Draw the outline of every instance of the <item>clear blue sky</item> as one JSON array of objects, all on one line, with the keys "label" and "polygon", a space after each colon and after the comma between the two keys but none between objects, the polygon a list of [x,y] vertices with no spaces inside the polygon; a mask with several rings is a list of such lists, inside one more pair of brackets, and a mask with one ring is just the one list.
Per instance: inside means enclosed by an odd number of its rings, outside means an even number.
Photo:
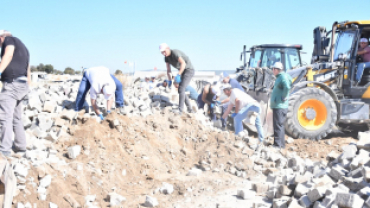
[{"label": "clear blue sky", "polygon": [[5,29],[10,31],[24,42],[30,51],[32,65],[45,64],[52,64],[56,69],[63,70],[68,66],[77,69],[81,67],[106,66],[113,72],[117,69],[126,70],[130,69],[124,61],[135,61],[137,70],[151,69],[155,67],[159,69],[165,69],[165,64],[163,58],[158,49],[160,43],[165,42],[172,48],[179,49],[186,53],[190,58],[196,70],[232,70],[242,64],[239,59],[240,53],[244,44],[248,46],[267,43],[280,43],[303,44],[303,49],[308,53],[302,58],[309,63],[313,45],[313,29],[318,26],[325,26],[329,29],[334,21],[370,19],[369,7],[370,1],[366,0],[351,1],[345,0],[311,0],[307,1],[297,0],[273,0],[268,1],[260,0],[205,0],[165,1],[160,0],[132,1],[116,0],[118,1],[76,0],[53,1],[47,0],[1,0],[1,20],[0,29]]}]

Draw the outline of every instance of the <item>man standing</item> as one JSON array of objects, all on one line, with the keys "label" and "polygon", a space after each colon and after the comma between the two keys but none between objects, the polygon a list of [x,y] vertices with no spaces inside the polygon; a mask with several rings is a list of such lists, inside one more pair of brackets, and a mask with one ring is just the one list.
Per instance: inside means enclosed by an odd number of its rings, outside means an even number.
[{"label": "man standing", "polygon": [[[1,80],[3,83],[3,88],[0,94],[0,114],[1,136],[0,152],[5,156],[10,156],[12,147],[13,147],[14,152],[26,152],[26,137],[22,120],[22,106],[21,101],[25,98],[29,91],[29,85],[31,81],[30,76],[30,68],[29,64],[30,58],[28,50],[24,44],[17,38],[12,36],[10,32],[4,30],[0,30],[1,59],[0,66],[0,72]],[[14,145],[12,140],[13,136],[13,130],[14,132]]]},{"label": "man standing", "polygon": [[234,119],[234,126],[236,135],[243,131],[243,124],[242,122],[246,117],[250,111],[257,113],[255,123],[260,143],[262,143],[264,139],[263,130],[261,121],[260,116],[261,109],[259,103],[255,100],[249,95],[237,88],[232,88],[230,84],[224,84],[223,89],[224,93],[230,98],[230,102],[227,108],[222,117],[225,120],[235,105],[235,113],[231,114]]},{"label": "man standing", "polygon": [[171,64],[175,68],[179,70],[178,74],[175,77],[175,82],[180,83],[178,88],[179,98],[179,107],[178,111],[174,111],[175,113],[180,114],[184,111],[184,103],[185,103],[189,112],[191,112],[191,105],[189,100],[185,94],[185,89],[189,84],[191,80],[194,75],[194,69],[191,62],[187,55],[185,55],[182,51],[174,49],[171,50],[166,43],[162,43],[159,47],[160,51],[165,57],[165,59],[167,70],[168,79],[171,80]]},{"label": "man standing", "polygon": [[119,113],[125,114],[124,108],[122,84],[112,75],[110,73],[108,68],[104,67],[93,67],[86,70],[83,75],[76,98],[76,102],[75,111],[80,111],[83,107],[85,101],[86,95],[90,88],[90,92],[91,104],[96,114],[103,120],[104,118],[102,114],[99,110],[96,103],[97,95],[102,93],[107,101],[107,112],[110,113],[111,107],[113,102],[113,98],[112,94],[115,93],[116,105]]},{"label": "man standing", "polygon": [[292,82],[292,78],[283,70],[283,66],[281,62],[276,62],[273,67],[273,72],[276,78],[271,96],[270,101],[270,105],[273,111],[273,116],[274,138],[274,147],[285,149],[285,126],[288,104],[288,97]]}]

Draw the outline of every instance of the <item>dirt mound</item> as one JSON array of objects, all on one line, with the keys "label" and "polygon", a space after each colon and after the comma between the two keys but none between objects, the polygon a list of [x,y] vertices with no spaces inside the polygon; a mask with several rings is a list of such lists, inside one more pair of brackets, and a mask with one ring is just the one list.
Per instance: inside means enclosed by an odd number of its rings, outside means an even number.
[{"label": "dirt mound", "polygon": [[[49,173],[53,178],[45,201],[38,201],[37,185],[31,183],[26,185],[26,191],[16,197],[15,201],[37,203],[39,207],[49,207],[49,201],[57,204],[61,207],[69,207],[70,203],[64,199],[69,195],[81,205],[85,204],[84,199],[85,195],[97,195],[96,201],[98,206],[106,208],[109,204],[108,195],[113,191],[127,198],[124,205],[128,207],[138,206],[138,201],[144,202],[144,196],[153,193],[164,182],[172,183],[175,188],[175,193],[171,195],[172,198],[184,194],[186,177],[187,172],[193,167],[209,170],[218,170],[227,169],[228,164],[240,160],[246,162],[248,156],[242,154],[240,150],[233,146],[236,140],[232,133],[211,131],[204,128],[192,115],[187,114],[180,117],[168,112],[143,118],[139,117],[130,118],[112,113],[101,123],[97,123],[95,119],[90,119],[83,123],[69,127],[72,136],[58,140],[54,147],[58,151],[57,155],[65,158],[67,165],[51,164],[36,168],[31,168],[30,175],[38,184],[38,178]],[[67,159],[67,148],[79,144],[82,148],[81,154],[75,159]],[[166,196],[159,198],[161,206],[166,208]],[[250,170],[246,169],[246,176],[255,174],[251,166]],[[117,120],[121,124],[114,126]]]}]

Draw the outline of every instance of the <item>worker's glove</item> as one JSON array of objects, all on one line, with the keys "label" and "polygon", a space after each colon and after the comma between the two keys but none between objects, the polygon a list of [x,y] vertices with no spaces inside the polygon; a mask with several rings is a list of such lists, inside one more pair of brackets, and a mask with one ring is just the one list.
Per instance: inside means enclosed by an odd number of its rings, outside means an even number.
[{"label": "worker's glove", "polygon": [[109,109],[107,112],[108,114],[112,112],[110,111]]},{"label": "worker's glove", "polygon": [[179,75],[176,75],[175,80],[175,82],[180,83],[181,83],[181,75],[177,74]]},{"label": "worker's glove", "polygon": [[235,118],[235,117],[237,114],[238,113],[234,113],[230,116],[233,118]]},{"label": "worker's glove", "polygon": [[168,84],[168,85],[170,89],[172,85],[172,81],[169,81]]},{"label": "worker's glove", "polygon": [[103,114],[99,114],[100,119],[103,120],[104,120]]},{"label": "worker's glove", "polygon": [[217,106],[218,105],[221,105],[222,104],[221,101],[216,101]]},{"label": "worker's glove", "polygon": [[210,106],[212,109],[216,106],[215,105],[214,103],[211,103]]}]

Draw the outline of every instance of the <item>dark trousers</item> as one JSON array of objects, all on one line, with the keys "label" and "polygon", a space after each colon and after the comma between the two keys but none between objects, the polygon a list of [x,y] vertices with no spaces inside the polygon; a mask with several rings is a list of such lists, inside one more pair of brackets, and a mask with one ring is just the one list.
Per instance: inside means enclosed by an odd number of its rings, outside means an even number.
[{"label": "dark trousers", "polygon": [[181,76],[181,81],[179,85],[178,91],[179,95],[179,108],[180,112],[183,112],[184,108],[184,103],[185,103],[189,111],[191,108],[191,106],[189,98],[185,94],[185,89],[189,84],[191,80],[194,75],[194,70],[185,69]]},{"label": "dark trousers", "polygon": [[[85,100],[87,93],[90,89],[91,85],[89,81],[86,76],[86,73],[84,73],[79,88],[78,93],[76,97],[75,107],[75,111],[79,111],[83,108],[85,101]],[[125,104],[124,103],[123,86],[121,82],[113,75],[111,75],[111,76],[115,83],[116,87],[115,93],[115,97],[116,107],[121,107]]]},{"label": "dark trousers", "polygon": [[279,147],[281,148],[285,148],[285,127],[286,117],[288,109],[272,109],[273,111],[273,119],[274,137],[274,145]]}]

